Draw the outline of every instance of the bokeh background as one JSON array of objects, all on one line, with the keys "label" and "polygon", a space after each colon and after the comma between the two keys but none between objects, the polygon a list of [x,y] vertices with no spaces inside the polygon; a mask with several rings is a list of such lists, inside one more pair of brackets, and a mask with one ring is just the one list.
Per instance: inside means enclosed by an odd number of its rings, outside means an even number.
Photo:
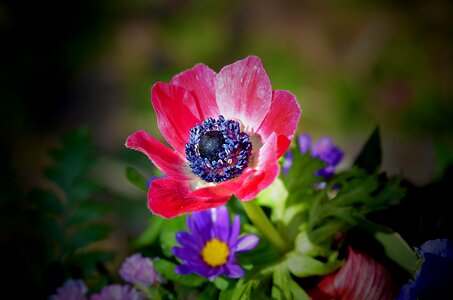
[{"label": "bokeh background", "polygon": [[99,158],[91,174],[114,196],[105,199],[111,206],[110,222],[115,225],[113,234],[106,246],[126,252],[123,241],[136,235],[144,228],[148,215],[144,194],[124,180],[124,169],[132,164],[146,176],[155,175],[155,170],[143,155],[125,149],[124,142],[128,135],[140,128],[160,138],[150,100],[150,87],[157,81],[168,82],[172,76],[201,62],[218,71],[224,66],[252,54],[260,57],[275,89],[291,90],[297,97],[303,112],[298,132],[310,133],[315,139],[328,134],[346,153],[340,169],[350,165],[375,127],[380,127],[383,150],[383,170],[392,175],[403,174],[414,186],[423,186],[441,180],[453,160],[453,4],[448,0],[419,1],[402,0],[290,1],[133,0],[129,1],[108,0],[72,1],[0,1],[0,50],[1,148],[3,199],[10,189],[9,199],[25,194],[33,187],[46,185],[42,170],[53,162],[48,150],[58,146],[61,135],[82,125],[91,133]]}]

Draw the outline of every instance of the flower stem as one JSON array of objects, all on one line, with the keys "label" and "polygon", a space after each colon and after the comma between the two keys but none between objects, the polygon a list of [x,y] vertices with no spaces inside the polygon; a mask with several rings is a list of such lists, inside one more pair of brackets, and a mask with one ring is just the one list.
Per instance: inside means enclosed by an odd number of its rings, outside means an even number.
[{"label": "flower stem", "polygon": [[258,229],[269,242],[282,254],[288,252],[290,248],[286,241],[285,241],[281,235],[275,228],[263,211],[261,207],[257,204],[256,200],[246,201],[239,201],[241,202],[246,213],[249,218]]}]

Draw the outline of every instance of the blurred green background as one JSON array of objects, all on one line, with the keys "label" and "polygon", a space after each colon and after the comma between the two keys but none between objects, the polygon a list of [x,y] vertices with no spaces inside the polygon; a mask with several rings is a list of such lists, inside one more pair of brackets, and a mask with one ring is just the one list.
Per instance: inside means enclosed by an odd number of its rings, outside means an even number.
[{"label": "blurred green background", "polygon": [[107,247],[126,251],[122,241],[135,236],[143,230],[148,216],[144,194],[127,183],[123,176],[125,167],[133,165],[147,176],[155,174],[153,167],[142,154],[126,150],[123,145],[127,136],[140,128],[160,138],[150,100],[150,88],[157,81],[169,81],[172,76],[201,62],[218,71],[224,66],[252,54],[260,57],[275,89],[291,90],[297,97],[303,112],[298,132],[310,133],[316,138],[329,134],[346,153],[340,168],[349,166],[377,124],[381,129],[383,149],[383,169],[390,174],[402,174],[418,187],[439,179],[453,160],[453,4],[446,0],[424,1],[361,1],[357,0],[335,1],[287,1],[131,0],[89,0],[91,1],[36,2],[0,1],[0,69],[2,188],[6,192],[13,187],[18,194],[2,194],[2,200],[24,194],[33,187],[49,185],[42,175],[45,167],[53,163],[48,150],[58,146],[61,135],[82,125],[91,132],[100,160],[89,173],[112,194],[104,199],[111,207],[110,222],[115,226]]}]

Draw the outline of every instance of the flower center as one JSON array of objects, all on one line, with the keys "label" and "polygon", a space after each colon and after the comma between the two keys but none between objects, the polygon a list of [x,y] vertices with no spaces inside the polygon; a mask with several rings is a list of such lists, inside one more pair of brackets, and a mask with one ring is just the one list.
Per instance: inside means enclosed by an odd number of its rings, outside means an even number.
[{"label": "flower center", "polygon": [[218,154],[224,150],[222,146],[225,142],[225,140],[222,133],[218,131],[210,131],[203,134],[200,139],[199,145],[199,149],[200,157],[204,158],[208,158],[210,161],[219,159]]},{"label": "flower center", "polygon": [[212,267],[220,266],[226,264],[228,258],[229,252],[228,244],[215,238],[206,243],[204,248],[200,251],[203,259],[205,263]]},{"label": "flower center", "polygon": [[212,118],[208,118],[200,124],[198,124],[190,130],[190,136],[185,148],[186,156],[193,173],[205,181],[219,183],[240,176],[248,164],[252,149],[252,145],[249,137],[245,132],[241,132],[239,123],[232,120],[226,120],[223,116],[219,116],[217,121]]}]

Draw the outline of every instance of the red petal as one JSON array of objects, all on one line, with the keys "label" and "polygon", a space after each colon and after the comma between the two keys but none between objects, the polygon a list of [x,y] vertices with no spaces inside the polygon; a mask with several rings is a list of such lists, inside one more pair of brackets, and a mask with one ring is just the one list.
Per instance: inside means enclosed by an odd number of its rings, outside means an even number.
[{"label": "red petal", "polygon": [[269,113],[257,131],[263,140],[266,140],[273,132],[277,132],[277,140],[278,150],[277,159],[284,154],[288,148],[295,132],[297,128],[301,112],[299,105],[295,97],[289,91],[275,90],[273,94],[272,102]]},{"label": "red petal", "polygon": [[229,200],[230,196],[204,197],[198,197],[191,195],[190,181],[184,180],[178,180],[168,177],[166,178],[161,178],[153,181],[148,192],[148,206],[152,212],[165,218],[172,218],[182,214],[209,209],[225,204]]},{"label": "red petal", "polygon": [[200,119],[191,112],[190,106],[192,106],[194,102],[192,95],[188,91],[181,87],[165,83],[156,83],[152,89],[152,103],[157,115],[158,122],[158,126],[162,134],[169,144],[179,153],[184,155],[185,151],[185,146],[189,137],[189,130],[197,124],[195,123],[201,123]]},{"label": "red petal", "polygon": [[271,135],[264,144],[255,155],[257,155],[258,163],[256,169],[256,173],[248,178],[243,185],[235,194],[238,198],[244,201],[248,201],[253,199],[259,192],[270,185],[274,180],[277,176],[279,172],[279,165],[277,161],[277,141],[276,134],[272,133]]},{"label": "red petal", "polygon": [[150,160],[162,171],[169,176],[178,179],[187,179],[184,169],[186,162],[180,155],[173,150],[170,149],[144,131],[140,130],[129,136],[126,141],[126,147],[139,151],[147,155]]},{"label": "red petal", "polygon": [[253,132],[258,129],[260,125],[268,113],[271,105],[272,95],[272,90],[270,81],[263,67],[259,58],[254,56],[250,56],[245,59],[224,67],[219,73],[216,79],[216,98],[220,113],[226,118],[240,120],[246,128],[246,131]]},{"label": "red petal", "polygon": [[225,181],[221,183],[214,186],[209,186],[195,190],[192,193],[193,196],[202,197],[211,197],[226,196],[231,197],[231,195],[235,193],[238,189],[242,187],[248,178],[253,175],[256,171],[248,167],[241,176],[232,180]]},{"label": "red petal", "polygon": [[388,270],[382,265],[370,257],[354,250],[350,246],[349,251],[349,256],[346,263],[337,273],[331,274],[323,278],[318,285],[316,291],[311,295],[316,299],[346,299],[350,300],[375,299],[383,300],[390,299],[394,299],[396,295],[397,289]]},{"label": "red petal", "polygon": [[188,105],[194,115],[199,116],[201,120],[205,120],[206,118],[211,117],[216,119],[219,113],[215,97],[215,79],[217,74],[211,69],[205,65],[201,64],[197,64],[196,66],[175,76],[169,83],[180,86],[191,92],[195,100],[191,106]]}]

